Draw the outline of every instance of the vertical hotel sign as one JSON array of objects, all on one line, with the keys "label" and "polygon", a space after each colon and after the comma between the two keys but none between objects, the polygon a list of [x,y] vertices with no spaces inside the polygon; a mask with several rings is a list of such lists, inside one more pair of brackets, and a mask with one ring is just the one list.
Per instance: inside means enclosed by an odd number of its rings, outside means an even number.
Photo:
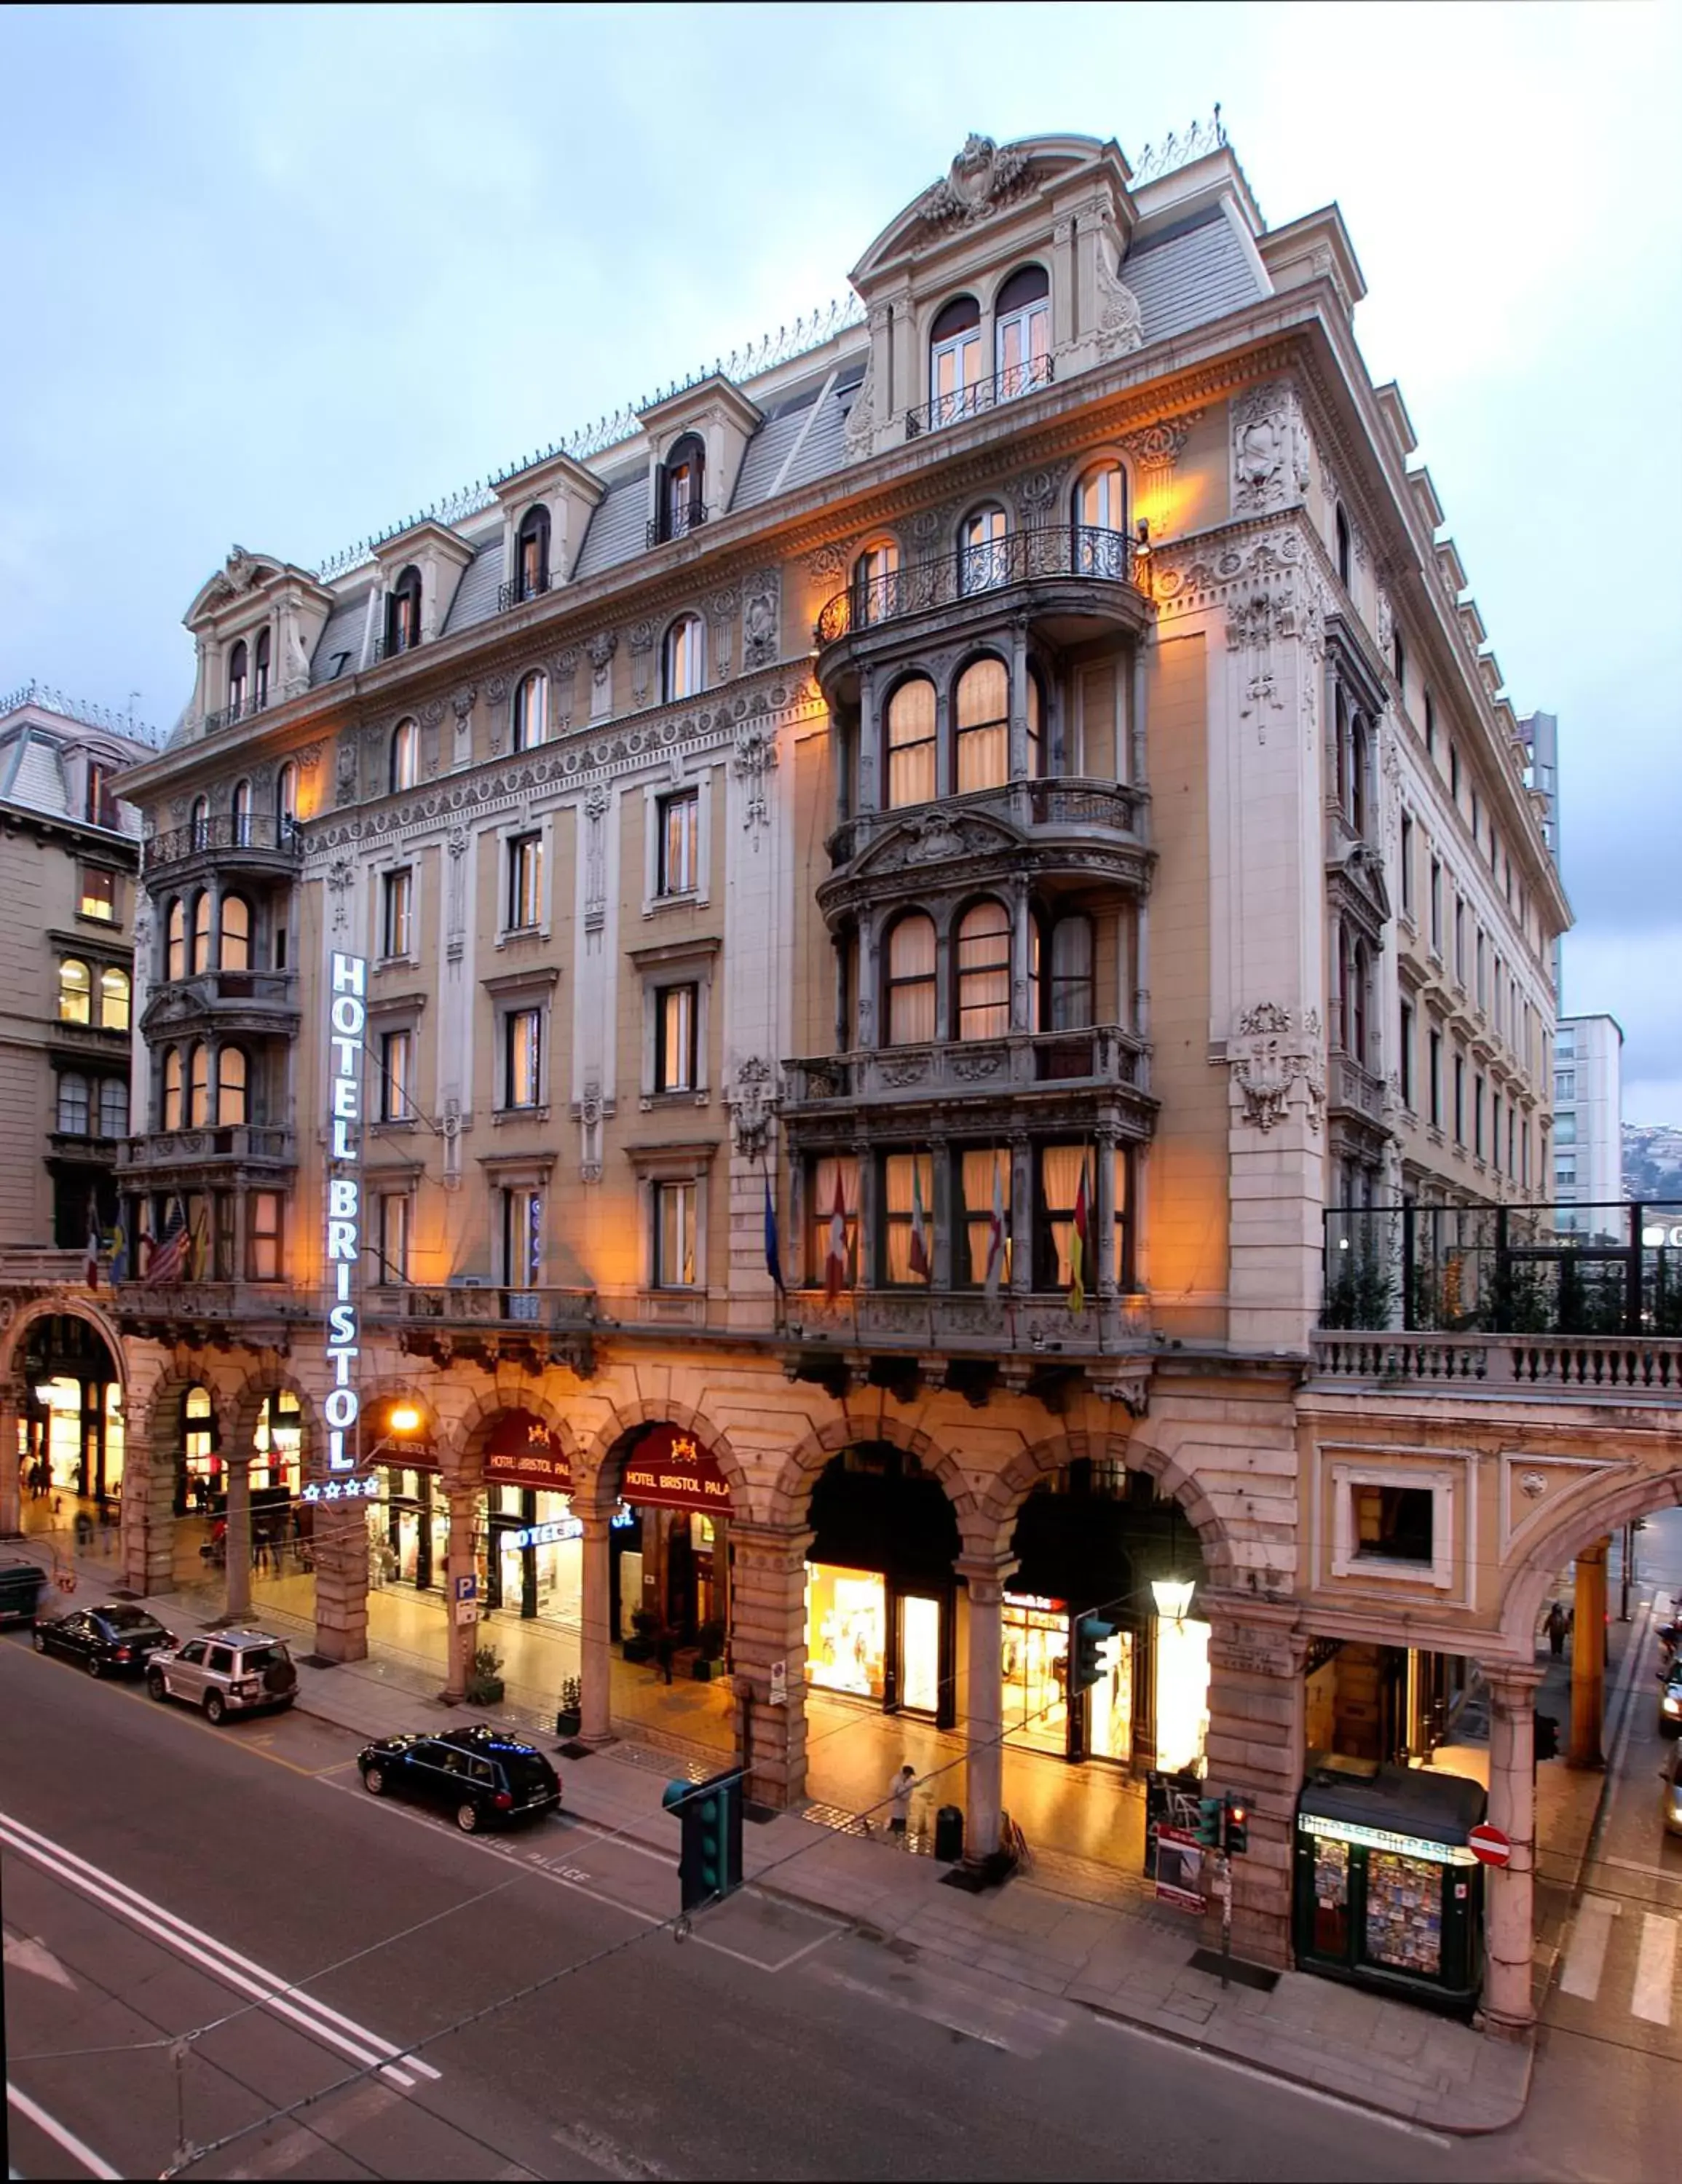
[{"label": "vertical hotel sign", "polygon": [[361,1172],[363,1039],[366,1015],[366,959],[332,951],[328,1031],[330,1056],[329,1147],[325,1257],[330,1282],[326,1355],[333,1370],[333,1384],[325,1401],[330,1477],[355,1471],[359,1453],[359,1397],[356,1366],[360,1347],[359,1285],[363,1214]]}]

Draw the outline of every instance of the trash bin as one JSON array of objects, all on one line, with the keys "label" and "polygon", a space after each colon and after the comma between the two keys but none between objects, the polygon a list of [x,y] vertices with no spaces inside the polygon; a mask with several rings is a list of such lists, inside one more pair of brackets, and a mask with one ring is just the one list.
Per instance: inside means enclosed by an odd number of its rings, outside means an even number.
[{"label": "trash bin", "polygon": [[950,1803],[940,1808],[936,1815],[933,1849],[933,1857],[941,1862],[955,1863],[963,1857],[964,1819],[961,1809]]}]

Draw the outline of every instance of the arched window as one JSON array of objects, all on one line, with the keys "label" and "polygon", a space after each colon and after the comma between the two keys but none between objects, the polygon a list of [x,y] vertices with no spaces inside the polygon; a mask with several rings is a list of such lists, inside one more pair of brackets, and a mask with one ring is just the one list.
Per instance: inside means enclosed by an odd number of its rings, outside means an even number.
[{"label": "arched window", "polygon": [[1046,1006],[1049,1029],[1057,1031],[1087,1028],[1094,1022],[1094,936],[1091,919],[1083,914],[1075,913],[1059,917],[1051,928],[1049,951],[1050,967]]},{"label": "arched window", "polygon": [[186,905],[178,897],[170,902],[166,914],[165,978],[171,982],[186,977],[187,961]]},{"label": "arched window", "polygon": [[548,677],[543,671],[533,671],[523,677],[515,690],[513,718],[513,740],[515,751],[524,751],[544,744],[547,735]]},{"label": "arched window", "polygon": [[101,972],[101,1023],[105,1029],[125,1033],[131,1029],[131,986],[129,973],[119,967],[108,967]]},{"label": "arched window", "polygon": [[1085,472],[1075,488],[1072,510],[1074,530],[1074,564],[1076,573],[1120,580],[1128,574],[1127,480],[1120,464],[1106,461]]},{"label": "arched window", "polygon": [[248,1066],[246,1055],[237,1045],[225,1045],[218,1050],[217,1063],[216,1123],[223,1127],[243,1125],[248,1120]]},{"label": "arched window", "polygon": [[1009,399],[1049,381],[1050,375],[1050,281],[1043,267],[1027,266],[1012,274],[999,291],[994,304],[995,367],[999,399]]},{"label": "arched window", "polygon": [[884,1017],[888,1045],[931,1042],[935,1035],[936,1006],[936,936],[933,919],[919,912],[900,918],[888,933]]},{"label": "arched window", "polygon": [[889,699],[887,715],[888,776],[887,806],[895,808],[932,801],[936,793],[936,694],[933,684],[922,677],[902,682]]},{"label": "arched window", "polygon": [[199,1042],[191,1048],[188,1059],[187,1125],[190,1128],[203,1128],[209,1123],[209,1049]]},{"label": "arched window", "polygon": [[684,615],[672,623],[666,634],[662,660],[662,696],[666,701],[676,701],[698,695],[705,683],[704,628],[699,616]]},{"label": "arched window", "polygon": [[388,780],[389,792],[394,794],[414,788],[418,775],[419,730],[416,722],[410,716],[399,722],[393,731],[390,747]]},{"label": "arched window", "polygon": [[1339,504],[1336,509],[1334,526],[1336,564],[1339,577],[1346,591],[1350,587],[1351,552],[1350,527],[1343,508]]},{"label": "arched window", "polygon": [[705,447],[699,435],[686,434],[675,444],[661,469],[659,479],[659,504],[654,543],[682,538],[705,521]]},{"label": "arched window", "polygon": [[1011,928],[1009,914],[1004,905],[992,900],[973,905],[965,914],[958,928],[956,946],[956,1037],[964,1040],[1003,1036],[1010,1028],[1011,978]]},{"label": "arched window", "polygon": [[269,694],[270,665],[270,637],[267,628],[259,632],[255,641],[253,660],[253,710],[259,710],[267,705]]},{"label": "arched window", "polygon": [[92,978],[88,965],[77,958],[61,959],[58,973],[58,1019],[66,1023],[89,1025],[92,1021]]},{"label": "arched window", "polygon": [[111,1139],[126,1135],[129,1125],[129,1086],[121,1078],[107,1078],[101,1080],[99,1089],[98,1134],[102,1138]]},{"label": "arched window", "polygon": [[955,780],[958,794],[1005,785],[1009,777],[1009,677],[1004,663],[993,656],[974,661],[960,677],[955,694]]},{"label": "arched window", "polygon": [[248,904],[238,894],[231,894],[221,899],[219,967],[225,972],[243,972],[251,968],[251,914]]},{"label": "arched window", "polygon": [[961,537],[959,570],[961,592],[966,596],[997,587],[1009,580],[1005,511],[995,505],[988,505],[974,511],[964,520]]},{"label": "arched window", "polygon": [[899,550],[896,542],[885,540],[871,543],[860,554],[853,570],[855,625],[866,626],[893,617],[899,611],[898,580]]},{"label": "arched window", "polygon": [[166,1132],[178,1131],[183,1125],[183,1063],[181,1050],[173,1046],[166,1049],[163,1058],[161,1127]]},{"label": "arched window", "polygon": [[515,542],[515,597],[519,602],[539,596],[549,589],[550,519],[548,510],[539,504],[528,510],[520,523]]},{"label": "arched window", "polygon": [[90,1126],[90,1097],[88,1080],[81,1073],[66,1072],[58,1076],[58,1085],[56,1128],[63,1134],[88,1135]]},{"label": "arched window", "polygon": [[237,847],[249,846],[252,839],[251,820],[252,793],[250,781],[242,778],[235,785],[231,809],[233,844]]},{"label": "arched window", "polygon": [[229,657],[227,719],[231,722],[237,721],[245,710],[248,684],[248,652],[245,642],[242,639],[233,646]]},{"label": "arched window", "polygon": [[411,566],[401,572],[387,602],[386,655],[401,654],[418,644],[420,638],[421,579],[418,570]]},{"label": "arched window", "polygon": [[190,820],[192,847],[197,851],[209,848],[210,835],[209,799],[202,795],[195,799],[192,806]]},{"label": "arched window", "polygon": [[944,304],[932,325],[930,337],[930,427],[937,428],[972,412],[983,376],[979,307],[974,297],[962,296]]},{"label": "arched window", "polygon": [[289,838],[297,817],[298,769],[295,762],[289,760],[282,764],[276,777],[276,813],[279,837],[283,841]]},{"label": "arched window", "polygon": [[189,967],[191,975],[197,976],[210,967],[210,953],[212,913],[212,899],[209,890],[204,889],[197,895],[193,903],[192,940]]}]

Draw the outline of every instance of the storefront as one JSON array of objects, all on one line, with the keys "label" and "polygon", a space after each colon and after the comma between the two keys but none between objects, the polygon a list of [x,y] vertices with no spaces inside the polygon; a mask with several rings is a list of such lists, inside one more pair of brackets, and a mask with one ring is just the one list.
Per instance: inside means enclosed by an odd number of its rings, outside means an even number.
[{"label": "storefront", "polygon": [[1482,1971],[1482,1869],[1468,1845],[1468,1832],[1484,1818],[1487,1794],[1476,1781],[1402,1767],[1322,1767],[1300,1795],[1296,1822],[1294,1891],[1295,1944],[1300,1968],[1463,2014],[1474,2007]]},{"label": "storefront", "polygon": [[187,1390],[183,1397],[181,1446],[177,1464],[175,1513],[180,1516],[192,1511],[202,1514],[223,1505],[225,1492],[223,1470],[218,1450],[216,1424],[209,1389],[196,1385]]},{"label": "storefront", "polygon": [[568,1455],[541,1419],[524,1411],[511,1411],[498,1419],[484,1455],[487,1535],[487,1599],[489,1607],[579,1629],[582,1625],[582,1525],[571,1512],[572,1479]]},{"label": "storefront", "polygon": [[952,1568],[959,1551],[956,1526],[944,1489],[896,1448],[866,1445],[834,1458],[814,1489],[810,1511],[815,1540],[806,1573],[806,1676],[810,1685],[950,1726],[957,1717],[954,1666],[956,1650],[957,1588]]},{"label": "storefront", "polygon": [[253,1496],[266,1490],[294,1498],[301,1489],[302,1413],[298,1396],[281,1390],[266,1397],[255,1427],[250,1483]]},{"label": "storefront", "polygon": [[123,1471],[123,1418],[120,1384],[60,1376],[32,1385],[29,1422],[34,1459],[44,1463],[48,1486],[55,1492],[103,1499],[120,1494]]},{"label": "storefront", "polygon": [[645,1429],[622,1458],[621,1481],[621,1512],[610,1529],[613,1629],[621,1641],[665,1631],[686,1645],[708,1632],[721,1649],[729,1615],[728,1523],[731,1512],[730,1487],[712,1453],[691,1434],[669,1424]]}]

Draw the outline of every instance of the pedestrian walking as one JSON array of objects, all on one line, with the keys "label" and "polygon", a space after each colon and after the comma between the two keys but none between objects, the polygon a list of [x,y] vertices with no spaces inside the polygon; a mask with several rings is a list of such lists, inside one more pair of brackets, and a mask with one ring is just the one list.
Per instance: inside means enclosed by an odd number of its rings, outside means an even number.
[{"label": "pedestrian walking", "polygon": [[889,1834],[902,1847],[905,1845],[912,1793],[916,1780],[915,1768],[908,1762],[902,1764],[893,1779],[889,1791],[890,1814]]},{"label": "pedestrian walking", "polygon": [[1546,1621],[1546,1629],[1551,1654],[1554,1658],[1562,1658],[1568,1624],[1565,1611],[1557,1599],[1551,1605]]},{"label": "pedestrian walking", "polygon": [[669,1626],[663,1625],[657,1635],[654,1649],[656,1664],[666,1686],[673,1683],[672,1669],[676,1646],[673,1633]]}]

